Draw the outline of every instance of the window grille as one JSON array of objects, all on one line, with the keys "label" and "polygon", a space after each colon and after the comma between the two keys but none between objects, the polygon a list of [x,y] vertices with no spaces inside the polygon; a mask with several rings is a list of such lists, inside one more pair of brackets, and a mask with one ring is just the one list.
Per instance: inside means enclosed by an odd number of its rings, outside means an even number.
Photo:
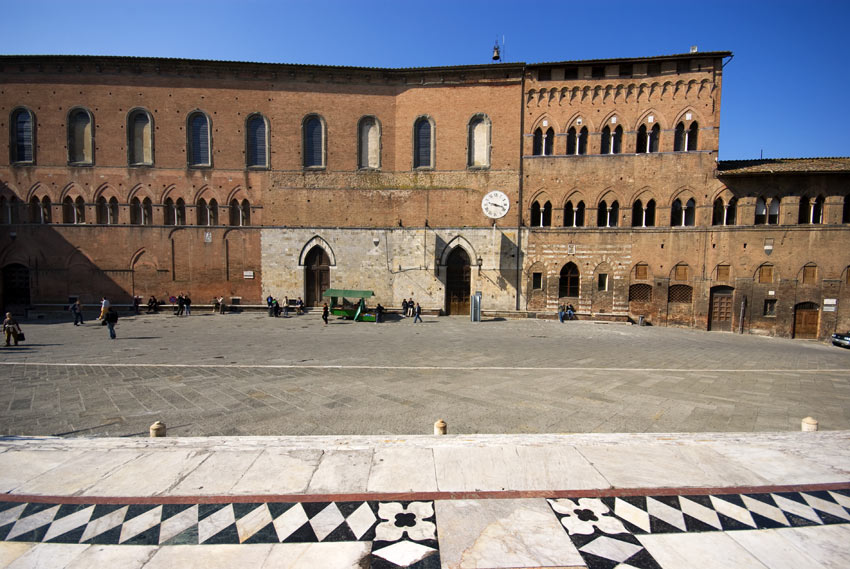
[{"label": "window grille", "polygon": [[32,114],[28,111],[24,109],[19,109],[13,117],[12,140],[10,145],[10,149],[12,153],[12,162],[33,162],[33,150],[34,130]]},{"label": "window grille", "polygon": [[259,115],[254,115],[248,119],[247,128],[247,142],[246,146],[247,164],[248,167],[254,167],[263,168],[268,166],[268,161],[266,124],[264,118]]},{"label": "window grille", "polygon": [[668,292],[668,303],[692,303],[692,287],[688,285],[670,285]]},{"label": "window grille", "polygon": [[630,286],[629,291],[629,302],[651,302],[652,292],[652,287],[648,284],[635,284]]},{"label": "window grille", "polygon": [[774,317],[776,314],[776,299],[767,299],[764,302],[763,316]]},{"label": "window grille", "polygon": [[414,168],[429,167],[433,166],[431,151],[432,138],[431,125],[427,119],[421,118],[416,123],[414,127]]},{"label": "window grille", "polygon": [[189,120],[189,144],[190,148],[189,157],[189,165],[194,166],[208,166],[211,164],[210,157],[210,148],[209,125],[207,117],[201,113],[194,113]]}]

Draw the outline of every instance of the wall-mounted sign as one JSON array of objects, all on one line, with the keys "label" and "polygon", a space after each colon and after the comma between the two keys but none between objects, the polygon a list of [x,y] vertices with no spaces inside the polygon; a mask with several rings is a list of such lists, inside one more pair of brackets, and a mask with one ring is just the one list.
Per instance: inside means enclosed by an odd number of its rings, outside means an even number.
[{"label": "wall-mounted sign", "polygon": [[826,298],[828,299],[824,299],[823,304],[826,305],[836,305],[837,303],[837,299],[831,298]]},{"label": "wall-mounted sign", "polygon": [[204,232],[204,242],[207,243],[211,243],[212,241],[212,233],[208,231]]},{"label": "wall-mounted sign", "polygon": [[254,271],[243,271],[243,278],[246,279],[254,279]]}]

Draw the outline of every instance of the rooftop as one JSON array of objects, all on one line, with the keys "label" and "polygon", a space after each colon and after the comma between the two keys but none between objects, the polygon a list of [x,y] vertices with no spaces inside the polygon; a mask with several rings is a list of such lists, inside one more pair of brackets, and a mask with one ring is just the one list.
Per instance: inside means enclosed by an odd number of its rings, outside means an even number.
[{"label": "rooftop", "polygon": [[718,162],[718,174],[722,176],[736,176],[781,174],[844,173],[850,173],[850,157],[818,157],[814,158],[779,158],[744,160],[727,160]]}]

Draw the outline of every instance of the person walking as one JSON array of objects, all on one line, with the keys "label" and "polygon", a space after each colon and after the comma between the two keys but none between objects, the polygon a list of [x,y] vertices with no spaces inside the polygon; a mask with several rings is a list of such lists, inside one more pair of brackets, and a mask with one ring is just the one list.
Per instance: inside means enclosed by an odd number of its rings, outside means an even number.
[{"label": "person walking", "polygon": [[304,303],[301,297],[298,297],[298,299],[296,303],[296,314],[298,315],[302,315],[303,313]]},{"label": "person walking", "polygon": [[118,313],[111,307],[109,307],[105,316],[105,320],[109,331],[110,338],[115,340],[116,336],[114,328],[118,321]]},{"label": "person walking", "polygon": [[376,307],[376,323],[381,323],[383,319],[384,308],[379,302]]},{"label": "person walking", "polygon": [[7,311],[3,324],[3,331],[5,335],[5,346],[10,346],[10,340],[14,340],[14,345],[17,346],[22,332],[19,324],[13,317],[11,313]]},{"label": "person walking", "polygon": [[328,323],[329,309],[327,304],[326,302],[323,304],[322,317],[325,327]]},{"label": "person walking", "polygon": [[82,306],[78,298],[69,308],[69,309],[74,317],[74,326],[77,326],[83,324]]},{"label": "person walking", "polygon": [[413,323],[415,324],[417,321],[422,322],[421,315],[421,308],[418,302],[414,304],[416,305],[413,309],[414,318]]}]

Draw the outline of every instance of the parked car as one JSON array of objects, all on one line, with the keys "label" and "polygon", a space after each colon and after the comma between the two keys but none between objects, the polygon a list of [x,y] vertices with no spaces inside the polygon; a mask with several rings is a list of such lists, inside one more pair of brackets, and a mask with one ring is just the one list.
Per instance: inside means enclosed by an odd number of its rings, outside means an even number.
[{"label": "parked car", "polygon": [[832,343],[837,346],[845,347],[846,348],[850,348],[850,331],[845,333],[834,333],[832,336]]}]

